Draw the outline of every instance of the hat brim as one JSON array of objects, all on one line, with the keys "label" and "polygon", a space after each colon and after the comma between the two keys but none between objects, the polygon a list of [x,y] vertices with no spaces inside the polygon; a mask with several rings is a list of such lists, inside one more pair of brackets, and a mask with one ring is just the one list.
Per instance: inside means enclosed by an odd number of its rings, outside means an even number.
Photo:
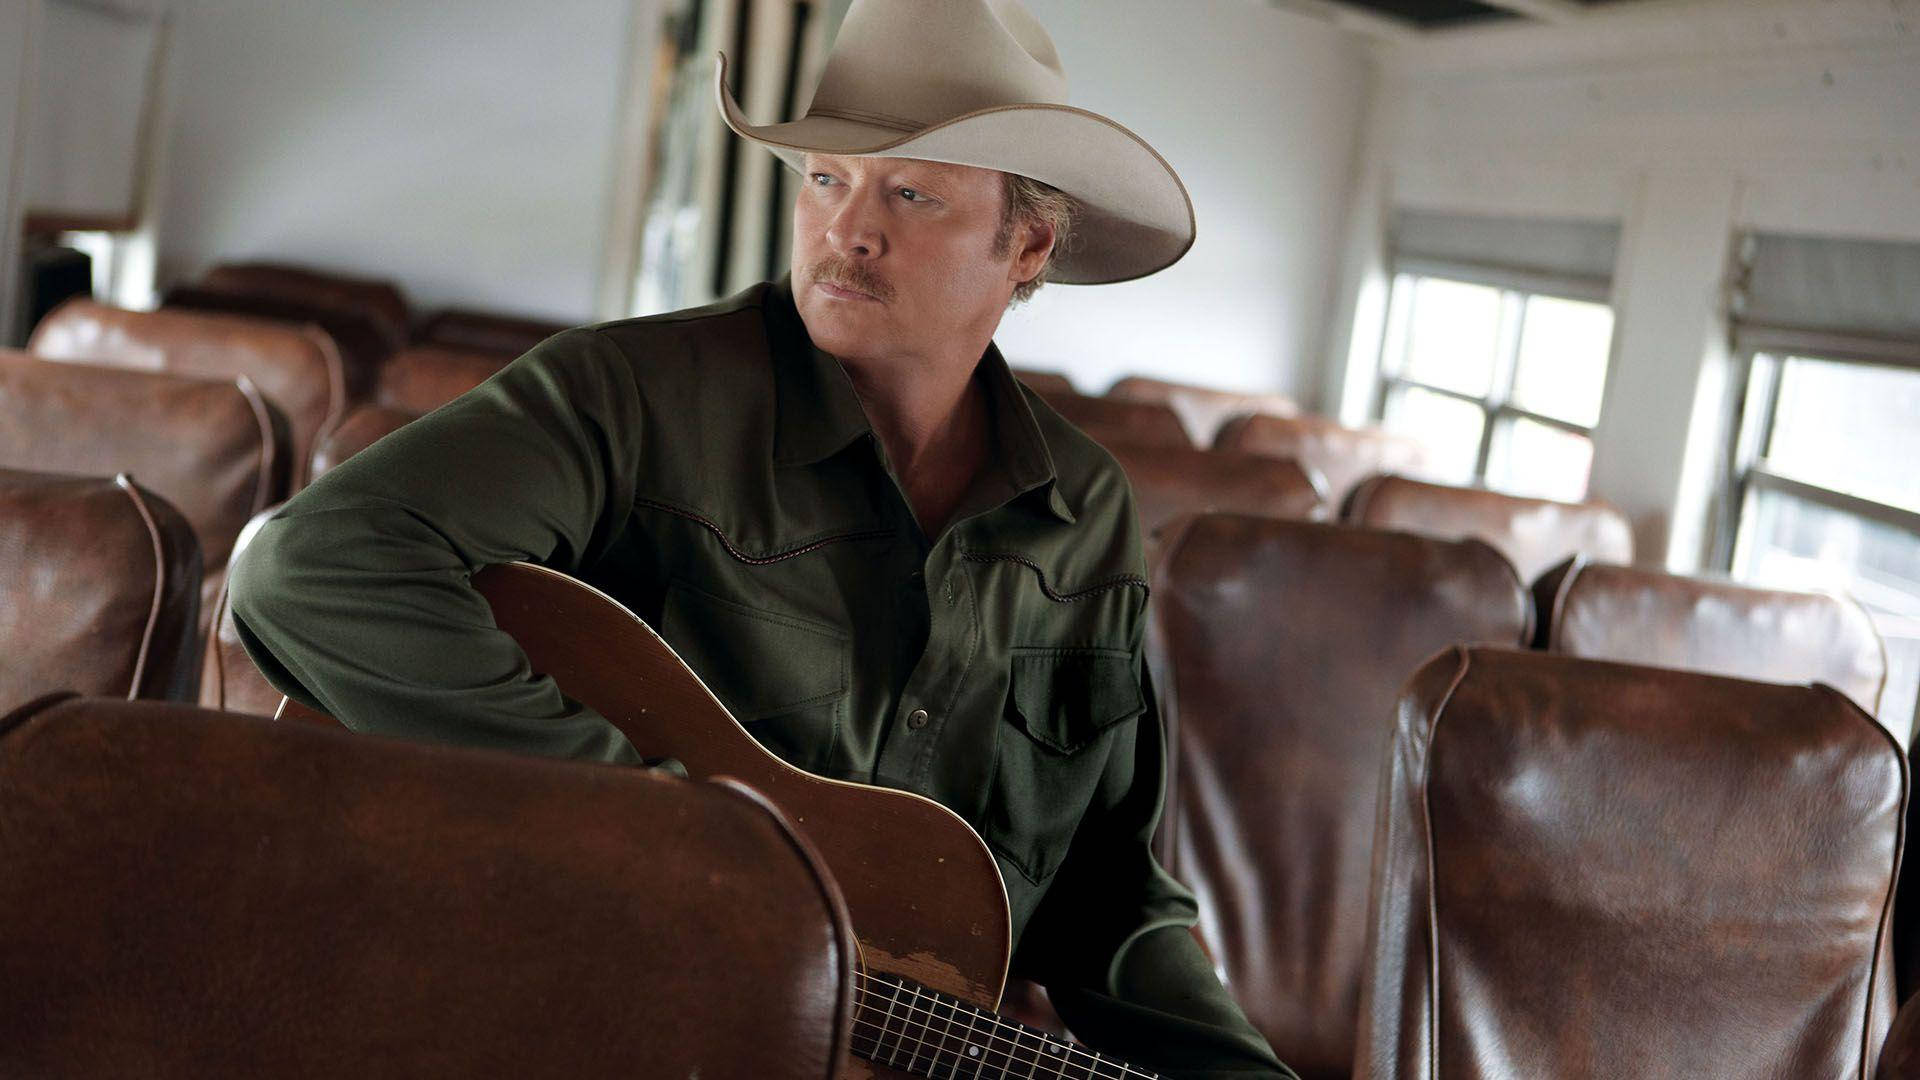
[{"label": "hat brim", "polygon": [[1059,248],[1047,280],[1067,284],[1099,284],[1131,280],[1159,271],[1179,260],[1194,243],[1195,225],[1191,198],[1170,165],[1140,137],[1104,116],[1070,106],[1041,104],[1011,105],[970,112],[921,129],[902,131],[875,123],[815,115],[787,123],[754,125],[744,116],[728,87],[726,57],[721,55],[716,76],[716,91],[722,116],[733,132],[772,151],[798,172],[805,154],[902,157],[1001,170],[1039,180],[1073,196],[1082,208],[1071,234]]}]

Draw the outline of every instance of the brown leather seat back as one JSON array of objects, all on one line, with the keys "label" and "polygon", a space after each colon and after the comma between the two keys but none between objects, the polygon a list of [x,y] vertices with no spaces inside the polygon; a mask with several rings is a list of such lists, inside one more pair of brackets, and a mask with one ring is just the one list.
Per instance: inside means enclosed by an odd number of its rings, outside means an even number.
[{"label": "brown leather seat back", "polygon": [[639,770],[411,743],[169,705],[67,698],[0,723],[0,1076],[46,1077],[409,1076],[833,1078],[847,1046],[854,947],[836,884],[776,810],[741,786],[674,780]]},{"label": "brown leather seat back", "polygon": [[317,326],[333,343],[341,358],[348,404],[371,400],[380,368],[388,357],[405,342],[394,342],[392,330],[379,317],[361,309],[334,307],[274,295],[227,291],[196,285],[172,287],[163,295],[163,308],[234,314],[297,326]]},{"label": "brown leather seat back", "polygon": [[1376,428],[1348,428],[1324,417],[1309,415],[1291,416],[1250,415],[1233,418],[1221,426],[1213,443],[1214,449],[1296,460],[1323,474],[1332,505],[1339,507],[1356,484],[1371,474],[1388,472],[1422,475],[1430,467],[1426,448],[1412,439]]},{"label": "brown leather seat back", "polygon": [[354,408],[339,425],[319,442],[311,466],[311,475],[316,479],[386,435],[417,418],[418,414],[410,411],[373,405],[364,405]]},{"label": "brown leather seat back", "polygon": [[1488,546],[1323,524],[1210,514],[1172,526],[1154,580],[1155,629],[1166,653],[1162,690],[1175,743],[1175,779],[1162,831],[1172,829],[1170,867],[1200,898],[1202,935],[1234,995],[1282,1058],[1308,1080],[1349,1076],[1358,1013],[1368,887],[1381,762],[1392,731],[1392,707],[1404,679],[1437,651],[1459,641],[1525,642],[1530,604],[1507,563]]},{"label": "brown leather seat back", "polygon": [[409,340],[411,318],[406,301],[397,287],[388,281],[350,277],[284,264],[256,262],[219,264],[209,270],[195,283],[200,287],[234,294],[281,300],[299,304],[362,312],[378,324],[390,350],[400,348]]},{"label": "brown leather seat back", "polygon": [[190,526],[175,508],[125,475],[104,479],[0,469],[0,652],[0,710],[9,710],[31,699],[59,690],[124,697],[189,699],[195,686],[196,636],[202,572],[198,545]]},{"label": "brown leather seat back", "polygon": [[376,404],[420,414],[430,412],[479,385],[508,364],[512,358],[498,353],[431,345],[416,345],[403,350],[390,358],[381,371],[375,398]]},{"label": "brown leather seat back", "polygon": [[[1876,712],[1887,674],[1886,650],[1867,613],[1856,602],[1829,594],[1763,589],[1707,578],[1683,576],[1574,558],[1551,570],[1534,585],[1542,642],[1547,651],[1573,656],[1681,669],[1761,681],[1796,684],[1823,682],[1840,690],[1870,713]],[[1904,740],[1908,733],[1903,723],[1894,734]]]},{"label": "brown leather seat back", "polygon": [[458,349],[503,353],[510,359],[528,351],[545,339],[563,331],[573,325],[523,317],[449,308],[431,317],[421,329],[416,339],[417,343],[441,345]]},{"label": "brown leather seat back", "polygon": [[1342,521],[1381,529],[1398,529],[1447,538],[1474,537],[1493,545],[1512,562],[1523,580],[1530,582],[1569,556],[1583,555],[1595,560],[1625,564],[1633,562],[1633,540],[1630,523],[1621,511],[1603,502],[1568,503],[1514,496],[1488,490],[1430,483],[1399,476],[1375,476],[1356,487],[1345,504]]},{"label": "brown leather seat back", "polygon": [[1164,525],[1182,516],[1212,511],[1301,520],[1322,520],[1329,512],[1320,479],[1295,462],[1194,448],[1143,447],[1117,442],[1109,448],[1129,479],[1142,529],[1150,544]]},{"label": "brown leather seat back", "polygon": [[1527,652],[1475,648],[1439,656],[1412,680],[1401,702],[1383,805],[1360,1075],[1388,1080],[1590,1076],[1869,1077],[1893,1013],[1887,931],[1908,784],[1900,750],[1881,726],[1830,687],[1788,687]]},{"label": "brown leather seat back", "polygon": [[1191,448],[1193,444],[1179,418],[1169,407],[1160,404],[1135,402],[1070,393],[1048,393],[1036,390],[1057,413],[1097,442],[1109,447],[1122,444],[1151,447]]},{"label": "brown leather seat back", "polygon": [[184,310],[132,311],[77,298],[62,305],[38,324],[28,350],[44,359],[79,361],[227,380],[244,375],[286,416],[291,433],[295,489],[304,484],[306,467],[318,436],[338,422],[345,409],[346,389],[342,362],[333,341],[316,327],[300,327],[244,317]]},{"label": "brown leather seat back", "polygon": [[219,382],[163,373],[38,360],[25,353],[0,351],[0,466],[36,471],[108,476],[124,471],[174,505],[193,526],[207,574],[200,611],[210,612],[236,536],[252,514],[286,497],[289,453],[285,420],[246,380]]},{"label": "brown leather seat back", "polygon": [[1129,376],[1119,380],[1108,389],[1107,396],[1123,400],[1154,402],[1168,405],[1180,416],[1196,445],[1210,447],[1227,421],[1242,415],[1259,414],[1287,417],[1299,415],[1301,411],[1296,401],[1276,393],[1248,393],[1222,390],[1140,376]]}]

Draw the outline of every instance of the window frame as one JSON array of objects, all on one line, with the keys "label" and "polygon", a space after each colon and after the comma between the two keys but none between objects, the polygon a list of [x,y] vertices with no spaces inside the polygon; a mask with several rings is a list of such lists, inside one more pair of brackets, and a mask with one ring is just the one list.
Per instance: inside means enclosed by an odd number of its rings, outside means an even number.
[{"label": "window frame", "polygon": [[[1734,580],[1749,584],[1763,584],[1735,573],[1743,552],[1751,542],[1756,494],[1770,492],[1907,532],[1920,544],[1920,512],[1808,481],[1770,468],[1765,457],[1776,423],[1785,367],[1790,359],[1908,371],[1920,378],[1920,342],[1821,332],[1805,332],[1766,327],[1740,327],[1735,331],[1735,397],[1731,411],[1734,422],[1723,487],[1722,528],[1716,530],[1714,551],[1708,565]],[[1920,701],[1918,697],[1903,744],[1920,732]],[[1881,716],[1883,725],[1894,718]]]},{"label": "window frame", "polygon": [[[1375,364],[1375,380],[1369,418],[1384,427],[1388,401],[1396,388],[1413,388],[1477,406],[1484,418],[1470,484],[1486,487],[1496,431],[1515,420],[1526,420],[1586,439],[1592,447],[1599,419],[1590,427],[1523,408],[1512,401],[1529,298],[1534,296],[1601,305],[1615,315],[1609,298],[1596,296],[1592,289],[1564,283],[1549,275],[1519,275],[1513,278],[1492,274],[1449,272],[1446,267],[1412,264],[1393,267],[1389,284],[1387,319]],[[1411,341],[1412,290],[1422,278],[1498,289],[1500,312],[1495,334],[1496,348],[1488,392],[1484,397],[1427,383],[1395,372],[1404,370]],[[1612,377],[1615,334],[1610,332],[1600,405],[1603,416],[1607,389]],[[1410,291],[1404,308],[1395,305],[1405,281]],[[1591,493],[1591,470],[1580,498]]]}]

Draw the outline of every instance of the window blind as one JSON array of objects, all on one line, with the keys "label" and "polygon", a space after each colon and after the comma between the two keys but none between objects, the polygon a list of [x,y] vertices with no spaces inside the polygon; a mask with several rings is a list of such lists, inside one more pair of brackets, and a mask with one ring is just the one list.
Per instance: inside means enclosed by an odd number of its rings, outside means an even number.
[{"label": "window blind", "polygon": [[1755,232],[1744,235],[1739,246],[1740,262],[1730,301],[1736,345],[1744,350],[1803,353],[1886,361],[1920,367],[1920,244]]},{"label": "window blind", "polygon": [[1611,222],[1497,217],[1402,209],[1393,214],[1391,233],[1392,265],[1396,272],[1420,273],[1595,301],[1608,300],[1619,241],[1619,225]]}]

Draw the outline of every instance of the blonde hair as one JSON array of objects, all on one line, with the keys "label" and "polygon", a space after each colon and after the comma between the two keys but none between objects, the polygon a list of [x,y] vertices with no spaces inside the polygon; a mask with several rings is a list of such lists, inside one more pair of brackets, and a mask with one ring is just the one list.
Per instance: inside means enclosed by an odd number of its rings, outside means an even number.
[{"label": "blonde hair", "polygon": [[1026,301],[1043,285],[1059,254],[1066,249],[1078,207],[1073,197],[1045,183],[1015,173],[1003,173],[1005,195],[1001,223],[994,242],[994,255],[1004,256],[1010,253],[1016,229],[1024,223],[1051,227],[1053,245],[1038,273],[1031,279],[1016,286],[1011,299],[1012,305]]}]

